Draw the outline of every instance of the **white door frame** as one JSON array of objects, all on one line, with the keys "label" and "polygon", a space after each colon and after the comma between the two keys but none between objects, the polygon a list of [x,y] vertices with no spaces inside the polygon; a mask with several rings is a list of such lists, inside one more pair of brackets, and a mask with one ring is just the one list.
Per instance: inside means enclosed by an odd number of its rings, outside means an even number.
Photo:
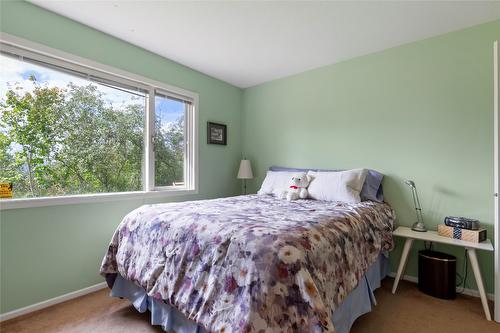
[{"label": "white door frame", "polygon": [[500,165],[499,161],[500,153],[500,139],[499,135],[500,121],[499,115],[500,111],[500,49],[499,41],[495,41],[494,46],[494,187],[495,197],[494,201],[495,211],[494,240],[495,249],[494,262],[495,267],[494,270],[495,305],[494,314],[494,320],[500,323],[500,219],[499,202],[500,180],[499,176],[500,170]]}]

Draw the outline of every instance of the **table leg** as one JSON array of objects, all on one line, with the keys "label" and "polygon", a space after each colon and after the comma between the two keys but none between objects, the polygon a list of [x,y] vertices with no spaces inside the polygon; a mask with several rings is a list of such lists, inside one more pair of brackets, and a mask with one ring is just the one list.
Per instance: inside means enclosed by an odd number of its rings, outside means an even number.
[{"label": "table leg", "polygon": [[401,257],[397,271],[397,272],[393,285],[392,291],[393,295],[395,293],[399,283],[401,276],[405,269],[408,258],[408,256],[414,240],[409,238],[406,238]]},{"label": "table leg", "polygon": [[468,255],[474,274],[476,282],[480,296],[482,304],[485,314],[487,320],[491,322],[491,317],[489,309],[485,290],[477,258],[475,249],[467,248]]}]

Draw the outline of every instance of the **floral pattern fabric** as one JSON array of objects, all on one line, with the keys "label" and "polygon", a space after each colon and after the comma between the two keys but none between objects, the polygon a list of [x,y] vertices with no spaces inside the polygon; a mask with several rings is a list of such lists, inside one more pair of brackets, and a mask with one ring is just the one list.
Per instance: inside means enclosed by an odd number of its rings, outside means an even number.
[{"label": "floral pattern fabric", "polygon": [[376,260],[381,251],[390,251],[393,247],[392,231],[395,214],[388,204],[368,201],[357,204],[308,200],[287,201],[264,195],[248,195],[221,199],[147,205],[134,210],[125,217],[113,236],[100,270],[102,275],[118,274],[144,288],[149,295],[175,307],[187,317],[211,332],[334,332],[331,314]]}]

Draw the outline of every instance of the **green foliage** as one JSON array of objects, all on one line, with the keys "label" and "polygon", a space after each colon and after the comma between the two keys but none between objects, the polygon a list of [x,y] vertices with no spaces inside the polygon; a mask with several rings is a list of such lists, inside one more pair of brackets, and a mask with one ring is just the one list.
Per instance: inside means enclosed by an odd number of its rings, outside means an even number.
[{"label": "green foliage", "polygon": [[[0,106],[0,180],[14,183],[14,197],[32,197],[89,193],[135,191],[142,190],[142,179],[144,132],[144,98],[138,98],[136,103],[118,106],[106,103],[105,98],[95,85],[78,86],[71,83],[64,89],[42,86],[32,77],[33,90],[29,93],[17,86],[8,90]],[[155,135],[156,177],[160,185],[169,185],[183,179],[183,118],[175,124],[164,128],[159,127]]]},{"label": "green foliage", "polygon": [[182,182],[183,178],[183,167],[184,151],[183,147],[184,141],[183,133],[184,125],[184,118],[179,119],[176,124],[169,124],[168,128],[163,127],[159,119],[157,117],[155,125],[155,184],[158,186],[167,186],[172,184],[172,182]]}]

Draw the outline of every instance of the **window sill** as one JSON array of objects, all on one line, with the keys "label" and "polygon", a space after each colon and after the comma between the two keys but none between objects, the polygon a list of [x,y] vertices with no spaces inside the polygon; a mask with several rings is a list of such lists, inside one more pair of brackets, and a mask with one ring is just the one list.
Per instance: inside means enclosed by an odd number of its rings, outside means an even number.
[{"label": "window sill", "polygon": [[4,210],[26,208],[52,206],[74,204],[93,203],[124,200],[141,199],[145,199],[163,197],[184,196],[182,195],[198,194],[197,190],[181,188],[164,188],[160,190],[150,191],[118,192],[116,193],[104,193],[77,195],[60,196],[54,197],[30,198],[6,199],[0,199],[0,210]]}]

